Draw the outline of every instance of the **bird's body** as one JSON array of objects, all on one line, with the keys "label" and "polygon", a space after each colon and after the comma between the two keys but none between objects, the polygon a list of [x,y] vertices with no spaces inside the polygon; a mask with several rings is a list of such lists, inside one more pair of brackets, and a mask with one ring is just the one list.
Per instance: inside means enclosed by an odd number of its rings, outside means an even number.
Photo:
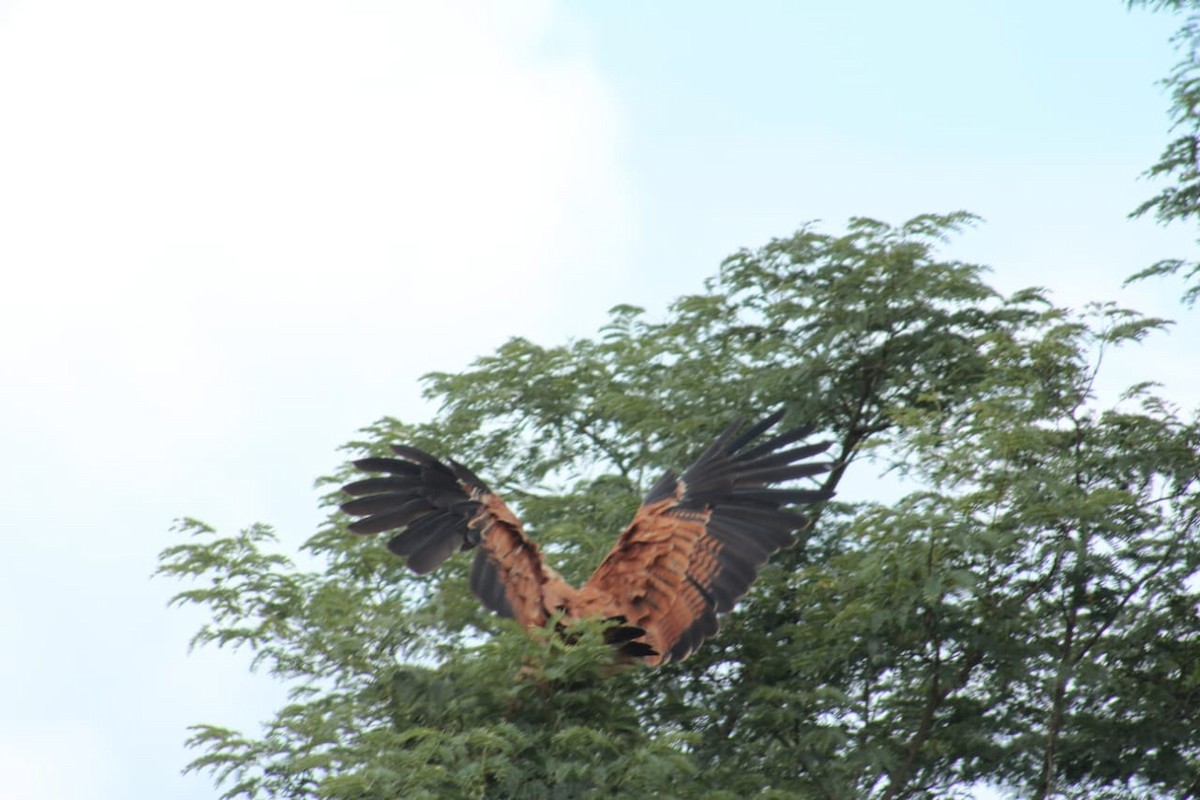
[{"label": "bird's body", "polygon": [[826,442],[784,449],[806,437],[812,428],[793,429],[750,448],[750,444],[783,417],[780,411],[739,435],[740,422],[726,429],[679,478],[669,471],[653,486],[627,528],[587,582],[577,590],[548,565],[507,504],[468,469],[453,461],[446,464],[416,448],[393,445],[397,458],[366,458],[354,463],[362,470],[387,474],[349,484],[344,490],[357,498],[342,505],[347,513],[361,517],[349,529],[364,534],[403,529],[387,543],[419,575],[429,572],[458,550],[475,550],[470,587],[486,607],[527,627],[540,627],[558,613],[564,625],[580,619],[614,619],[622,622],[610,635],[623,652],[653,664],[682,659],[717,630],[716,614],[728,611],[754,580],[759,566],[775,551],[793,542],[792,532],[809,524],[807,519],[782,508],[828,500],[831,489],[775,488],[773,484],[826,472],[830,463],[805,461],[828,448]]}]

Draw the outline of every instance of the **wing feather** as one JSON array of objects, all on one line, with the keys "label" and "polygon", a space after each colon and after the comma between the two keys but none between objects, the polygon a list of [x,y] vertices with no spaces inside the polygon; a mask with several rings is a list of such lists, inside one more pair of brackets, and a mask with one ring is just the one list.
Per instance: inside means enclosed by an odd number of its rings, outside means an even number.
[{"label": "wing feather", "polygon": [[759,567],[778,549],[793,544],[793,532],[808,525],[808,519],[783,507],[827,501],[832,495],[832,489],[772,488],[774,484],[818,475],[831,469],[831,463],[805,461],[828,450],[829,441],[790,447],[812,433],[812,425],[790,430],[746,449],[783,418],[781,410],[740,433],[741,422],[726,429],[678,479],[670,472],[656,483],[628,528],[580,592],[579,607],[585,613],[626,618],[629,624],[646,629],[645,642],[658,653],[647,660],[654,664],[684,658],[718,630],[717,614],[729,611],[754,581]]},{"label": "wing feather", "polygon": [[420,475],[393,475],[363,479],[346,485],[341,489],[344,493],[357,497],[378,493],[385,493],[397,490],[405,490],[420,484]]},{"label": "wing feather", "polygon": [[342,490],[355,498],[342,505],[343,512],[360,518],[349,525],[350,531],[364,535],[398,530],[386,543],[389,550],[407,560],[408,567],[418,574],[430,573],[457,551],[477,548],[471,571],[470,587],[486,608],[527,625],[539,627],[573,590],[543,562],[539,548],[524,533],[518,520],[505,503],[468,469],[450,460],[448,465],[422,450],[407,445],[392,445],[396,457],[372,457],[353,462],[362,471],[386,474],[351,482]]},{"label": "wing feather", "polygon": [[[808,424],[781,433],[760,443],[755,447],[741,452],[741,457],[747,461],[756,460],[766,454],[775,453],[785,446],[807,438],[815,431],[815,425]],[[748,438],[744,436],[739,438],[738,445],[735,449],[739,449],[752,441],[766,429],[752,437]],[[770,418],[777,422],[782,419],[782,415],[778,412]],[[817,443],[809,447],[819,448],[822,443]]]},{"label": "wing feather", "polygon": [[[732,452],[740,450],[748,444],[756,439],[783,419],[785,408],[780,408],[760,421],[752,425],[738,436],[729,441],[744,424],[744,420],[739,420],[730,425],[710,450],[723,440],[728,443],[725,446],[727,452]],[[803,436],[807,436],[811,431],[811,425],[797,430],[804,431]],[[706,453],[697,459],[697,463],[704,460]]]}]

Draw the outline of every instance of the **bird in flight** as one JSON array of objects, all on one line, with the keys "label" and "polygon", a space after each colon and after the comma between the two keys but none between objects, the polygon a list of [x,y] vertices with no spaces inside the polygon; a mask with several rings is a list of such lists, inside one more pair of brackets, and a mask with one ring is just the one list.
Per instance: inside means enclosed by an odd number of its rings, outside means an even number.
[{"label": "bird in flight", "polygon": [[679,476],[668,470],[650,489],[635,516],[587,582],[576,590],[545,562],[538,547],[503,500],[469,469],[452,460],[442,461],[412,446],[392,445],[395,457],[369,457],[353,462],[362,471],[382,474],[347,484],[342,490],[354,498],[340,507],[357,518],[348,528],[359,535],[398,531],[386,544],[417,574],[427,574],[459,550],[475,550],[469,586],[485,607],[528,628],[542,626],[557,613],[566,626],[573,620],[596,618],[618,621],[606,634],[624,655],[655,665],[685,658],[718,629],[717,614],[729,611],[754,581],[758,569],[776,550],[794,543],[792,532],[807,527],[811,520],[785,508],[829,500],[833,489],[780,487],[776,484],[825,473],[832,462],[809,460],[828,449],[830,442],[795,445],[811,435],[813,426],[792,429],[754,444],[783,418],[782,410],[745,429],[742,421],[732,424]]}]

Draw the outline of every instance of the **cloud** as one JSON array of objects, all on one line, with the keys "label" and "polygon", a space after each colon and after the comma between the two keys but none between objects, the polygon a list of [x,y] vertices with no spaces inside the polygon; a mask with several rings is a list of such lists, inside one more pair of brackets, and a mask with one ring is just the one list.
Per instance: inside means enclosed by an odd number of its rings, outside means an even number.
[{"label": "cloud", "polygon": [[186,4],[129,1],[101,4],[59,1],[15,6],[0,34],[0,99],[9,120],[0,132],[0,216],[7,226],[0,253],[12,281],[0,302],[3,372],[25,392],[24,414],[44,417],[66,411],[93,416],[134,416],[139,428],[188,424],[197,437],[238,425],[246,390],[259,377],[324,358],[366,371],[423,369],[480,352],[561,301],[572,280],[559,267],[583,240],[592,248],[605,232],[616,249],[629,222],[622,209],[617,112],[586,64],[525,55],[553,21],[545,4],[524,4],[508,15],[487,4],[221,2]]},{"label": "cloud", "polygon": [[32,800],[95,800],[108,796],[111,789],[110,771],[107,766],[111,752],[101,731],[71,723],[41,723],[23,730],[20,735],[0,731],[0,771],[7,796]]},{"label": "cloud", "polygon": [[[194,616],[163,611],[171,586],[146,582],[173,516],[197,515],[227,530],[258,520],[277,523],[290,551],[320,517],[310,481],[339,461],[335,447],[383,413],[423,414],[416,377],[430,369],[456,369],[513,335],[592,331],[607,305],[627,298],[624,250],[634,236],[622,154],[621,112],[577,47],[559,46],[573,35],[570,22],[548,3],[213,0],[209,2],[42,0],[0,6],[0,207],[0,440],[5,529],[15,531],[6,560],[26,566],[4,584],[0,631],[22,657],[4,664],[3,684],[32,687],[0,721],[0,770],[23,799],[210,796],[206,778],[180,782],[185,725],[201,721],[236,725],[268,716],[275,698],[236,661],[215,672],[214,657],[182,658]],[[80,789],[93,763],[108,777]],[[64,774],[63,755],[85,760]],[[571,302],[579,294],[590,299],[585,312]]]}]

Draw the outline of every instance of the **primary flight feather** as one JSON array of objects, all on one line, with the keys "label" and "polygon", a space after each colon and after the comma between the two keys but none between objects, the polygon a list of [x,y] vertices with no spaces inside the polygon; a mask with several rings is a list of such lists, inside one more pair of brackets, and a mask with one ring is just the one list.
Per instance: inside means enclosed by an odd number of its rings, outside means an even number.
[{"label": "primary flight feather", "polygon": [[557,612],[568,625],[572,619],[597,618],[621,620],[622,625],[610,630],[611,639],[624,653],[657,664],[683,659],[718,630],[717,614],[729,611],[754,580],[758,569],[777,549],[793,544],[793,531],[807,527],[809,519],[785,508],[829,500],[832,489],[778,488],[779,483],[822,474],[833,466],[827,461],[810,461],[829,447],[829,442],[795,445],[811,435],[811,426],[791,430],[754,444],[784,416],[781,410],[743,431],[741,421],[730,426],[678,477],[669,470],[653,485],[635,516],[587,582],[577,590],[544,562],[540,551],[503,500],[467,468],[450,459],[444,462],[412,446],[392,445],[395,458],[371,457],[353,462],[358,469],[381,475],[350,483],[342,490],[355,498],[341,508],[358,519],[348,527],[359,535],[399,530],[386,544],[418,574],[429,573],[458,550],[475,550],[469,586],[486,608],[529,627],[540,627]]}]

